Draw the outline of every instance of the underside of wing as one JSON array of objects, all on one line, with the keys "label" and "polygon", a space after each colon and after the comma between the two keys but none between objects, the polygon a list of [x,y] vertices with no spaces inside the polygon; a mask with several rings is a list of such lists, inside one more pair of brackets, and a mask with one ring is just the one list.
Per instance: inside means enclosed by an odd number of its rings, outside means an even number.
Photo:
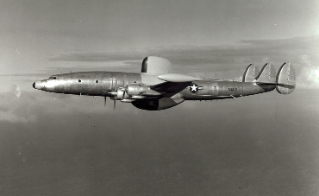
[{"label": "underside of wing", "polygon": [[[141,80],[142,84],[143,88],[148,88],[149,90],[144,90],[143,96],[148,96],[149,92],[152,97],[156,94],[159,96],[164,96],[173,95],[179,92],[191,84],[191,82],[197,80],[201,79],[196,77],[175,73],[171,73],[172,69],[172,65],[170,61],[164,58],[155,56],[147,56],[143,61],[141,67]],[[153,92],[159,92],[158,93]]]},{"label": "underside of wing", "polygon": [[162,94],[172,93],[174,94],[179,92],[186,88],[186,87],[191,85],[192,82],[181,82],[177,83],[173,82],[165,82],[163,83],[149,87],[153,90],[161,93]]},{"label": "underside of wing", "polygon": [[141,84],[134,84],[126,87],[125,92],[128,96],[129,99],[134,106],[140,109],[149,110],[161,110],[169,108],[177,105],[183,102],[184,98],[178,93],[190,85],[191,85],[192,81],[201,80],[198,78],[181,74],[177,74],[171,73],[172,67],[170,61],[161,57],[149,56],[144,59],[142,63],[141,72]]}]

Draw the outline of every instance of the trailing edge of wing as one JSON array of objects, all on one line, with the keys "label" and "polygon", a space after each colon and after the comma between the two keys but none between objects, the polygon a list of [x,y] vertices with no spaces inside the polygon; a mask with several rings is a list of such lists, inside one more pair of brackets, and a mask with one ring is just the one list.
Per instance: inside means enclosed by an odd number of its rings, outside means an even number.
[{"label": "trailing edge of wing", "polygon": [[180,74],[172,73],[168,73],[170,74],[163,74],[158,76],[159,79],[169,82],[173,82],[174,84],[174,82],[178,83],[185,82],[189,82],[198,80],[202,80],[201,79],[196,77]]}]

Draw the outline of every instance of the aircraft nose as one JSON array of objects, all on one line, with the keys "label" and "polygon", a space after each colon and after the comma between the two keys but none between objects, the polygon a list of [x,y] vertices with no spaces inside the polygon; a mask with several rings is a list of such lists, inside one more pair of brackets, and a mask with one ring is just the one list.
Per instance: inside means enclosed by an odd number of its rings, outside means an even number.
[{"label": "aircraft nose", "polygon": [[33,86],[33,88],[37,89],[41,89],[41,81],[36,81],[38,82],[34,82],[32,86]]}]

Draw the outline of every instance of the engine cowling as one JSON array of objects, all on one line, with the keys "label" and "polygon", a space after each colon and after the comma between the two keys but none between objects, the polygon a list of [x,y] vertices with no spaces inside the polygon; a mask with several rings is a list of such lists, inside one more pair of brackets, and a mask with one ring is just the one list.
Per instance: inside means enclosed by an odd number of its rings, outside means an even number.
[{"label": "engine cowling", "polygon": [[160,93],[151,89],[149,86],[146,86],[142,84],[131,84],[127,86],[126,91],[127,95],[131,96],[144,95],[148,95],[152,96],[153,94],[153,96],[160,95]]},{"label": "engine cowling", "polygon": [[115,98],[118,100],[127,99],[129,98],[129,96],[126,92],[124,88],[120,88],[118,89],[117,89]]}]

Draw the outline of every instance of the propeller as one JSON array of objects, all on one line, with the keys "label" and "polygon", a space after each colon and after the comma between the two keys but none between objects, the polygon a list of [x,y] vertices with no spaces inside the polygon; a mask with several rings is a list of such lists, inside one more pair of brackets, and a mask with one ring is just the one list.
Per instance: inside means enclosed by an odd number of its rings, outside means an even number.
[{"label": "propeller", "polygon": [[127,94],[127,88],[123,87],[118,87],[120,88],[118,89],[123,91],[122,98],[123,100],[125,98],[125,94]]},{"label": "propeller", "polygon": [[[114,86],[113,81],[114,79],[112,74],[112,82],[111,91],[114,92]],[[114,97],[113,101],[114,100],[113,110],[115,110],[116,106],[116,100]]]},{"label": "propeller", "polygon": [[112,83],[111,90],[113,91],[114,90],[113,87],[113,75],[112,78]]},{"label": "propeller", "polygon": [[104,96],[104,108],[106,105],[106,96]]}]

